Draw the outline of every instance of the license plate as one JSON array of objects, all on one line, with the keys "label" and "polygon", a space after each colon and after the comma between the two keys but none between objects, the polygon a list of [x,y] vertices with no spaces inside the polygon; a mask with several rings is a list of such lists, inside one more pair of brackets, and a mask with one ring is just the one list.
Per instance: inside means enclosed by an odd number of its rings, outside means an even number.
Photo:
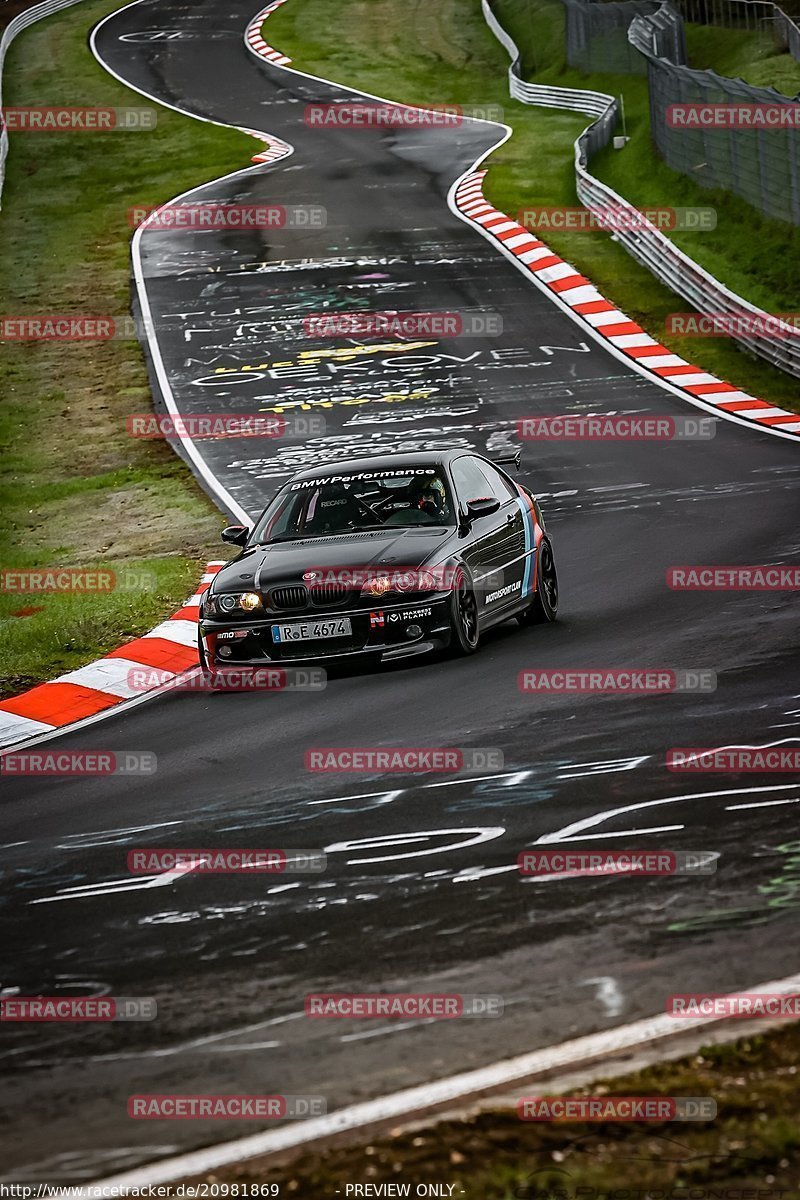
[{"label": "license plate", "polygon": [[315,620],[298,623],[280,624],[273,625],[271,628],[273,643],[287,643],[329,638],[350,636],[352,632],[350,618],[340,618],[331,620]]}]

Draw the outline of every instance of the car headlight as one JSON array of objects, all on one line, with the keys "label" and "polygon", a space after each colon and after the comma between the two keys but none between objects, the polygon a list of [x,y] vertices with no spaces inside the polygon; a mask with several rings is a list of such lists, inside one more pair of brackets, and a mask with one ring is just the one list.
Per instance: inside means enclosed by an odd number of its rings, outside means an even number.
[{"label": "car headlight", "polygon": [[393,580],[394,589],[402,593],[417,590],[419,572],[413,571],[396,575]]},{"label": "car headlight", "polygon": [[208,615],[233,613],[237,611],[252,612],[263,605],[260,596],[253,592],[244,593],[228,593],[212,596],[207,595],[204,606],[204,613]]},{"label": "car headlight", "polygon": [[362,596],[380,598],[391,592],[402,594],[410,592],[418,593],[442,590],[442,584],[437,578],[435,573],[429,570],[422,569],[388,574],[383,574],[369,577],[363,584],[361,592]]},{"label": "car headlight", "polygon": [[416,590],[420,592],[430,592],[443,590],[444,586],[443,578],[437,578],[436,574],[427,570],[423,570],[417,573],[417,581]]},{"label": "car headlight", "polygon": [[385,575],[369,577],[363,584],[361,594],[365,596],[380,597],[392,590],[392,582],[389,576]]}]

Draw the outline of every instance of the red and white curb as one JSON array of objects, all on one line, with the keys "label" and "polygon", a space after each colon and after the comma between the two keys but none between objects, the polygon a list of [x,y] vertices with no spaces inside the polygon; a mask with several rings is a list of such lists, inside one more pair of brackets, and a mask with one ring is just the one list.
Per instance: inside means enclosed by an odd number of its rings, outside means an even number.
[{"label": "red and white curb", "polygon": [[590,281],[517,222],[486,201],[483,192],[483,181],[487,172],[483,170],[468,173],[455,188],[455,203],[458,211],[493,240],[528,270],[538,284],[542,285],[618,354],[635,362],[637,367],[693,402],[725,415],[784,434],[797,436],[800,432],[800,416],[756,398],[696,366],[669,350],[602,296]]},{"label": "red and white curb", "polygon": [[251,135],[267,144],[265,150],[253,156],[251,161],[255,163],[271,163],[276,162],[294,153],[294,148],[289,144],[271,134],[257,133],[253,131]]},{"label": "red and white curb", "polygon": [[[269,5],[258,13],[250,22],[245,31],[245,44],[250,51],[259,57],[275,65],[284,66],[292,61],[289,57],[267,44],[262,35],[261,31],[264,21],[287,0],[274,0]],[[284,158],[293,153],[294,149],[290,144],[272,135],[247,131],[267,143],[267,149],[251,158],[254,163],[272,163]]]},{"label": "red and white curb", "polygon": [[274,0],[270,4],[259,12],[248,25],[245,34],[245,41],[249,48],[258,56],[277,65],[286,65],[293,60],[268,44],[262,36],[262,27],[267,18],[277,9],[284,4],[287,0]]},{"label": "red and white curb", "polygon": [[[142,637],[124,645],[103,658],[0,703],[0,747],[6,748],[107,713],[119,705],[158,690],[183,673],[198,666],[197,633],[200,600],[224,562],[209,562],[196,591],[175,614]],[[157,673],[158,681],[150,688],[143,689],[133,686],[133,672],[141,673],[143,666]]]}]

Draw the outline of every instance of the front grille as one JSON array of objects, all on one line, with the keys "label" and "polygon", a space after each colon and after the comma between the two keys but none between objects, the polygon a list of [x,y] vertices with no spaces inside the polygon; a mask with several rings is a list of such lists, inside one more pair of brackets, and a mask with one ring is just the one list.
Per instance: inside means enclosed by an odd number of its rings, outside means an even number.
[{"label": "front grille", "polygon": [[270,595],[271,604],[274,608],[287,610],[292,609],[301,609],[306,607],[308,603],[308,591],[304,585],[293,585],[274,589]]},{"label": "front grille", "polygon": [[322,607],[343,604],[349,599],[351,593],[349,587],[345,584],[333,581],[312,587],[310,594],[311,603],[315,606]]}]

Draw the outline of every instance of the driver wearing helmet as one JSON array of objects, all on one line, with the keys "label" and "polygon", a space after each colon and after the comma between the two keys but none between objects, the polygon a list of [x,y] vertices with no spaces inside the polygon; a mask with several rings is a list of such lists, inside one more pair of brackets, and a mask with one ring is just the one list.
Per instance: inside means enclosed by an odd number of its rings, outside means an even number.
[{"label": "driver wearing helmet", "polygon": [[435,520],[447,517],[448,509],[445,487],[441,479],[437,476],[416,476],[409,487],[409,498],[411,507],[426,513]]}]

